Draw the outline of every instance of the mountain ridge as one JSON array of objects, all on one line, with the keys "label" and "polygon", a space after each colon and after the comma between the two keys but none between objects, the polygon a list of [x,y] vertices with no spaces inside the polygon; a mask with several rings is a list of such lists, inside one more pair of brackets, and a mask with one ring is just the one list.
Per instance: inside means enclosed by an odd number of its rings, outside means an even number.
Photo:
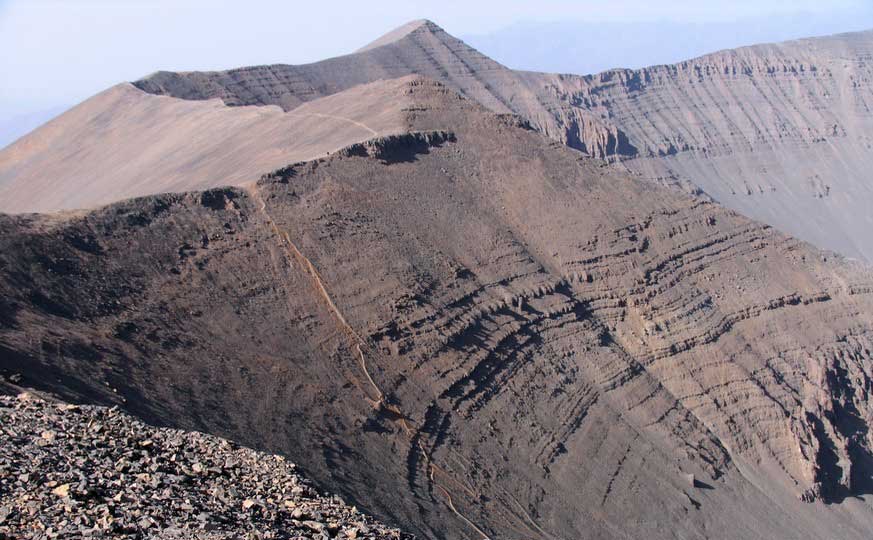
[{"label": "mountain ridge", "polygon": [[[710,197],[731,208],[826,248],[868,261],[873,260],[873,240],[861,232],[872,224],[864,218],[866,208],[873,204],[873,192],[865,182],[864,171],[873,165],[873,144],[865,134],[871,128],[873,30],[720,51],[682,62],[633,70],[621,69],[586,76],[515,72],[485,58],[431,23],[417,26],[418,31],[368,51],[377,64],[387,62],[396,70],[414,72],[439,80],[495,112],[520,114],[550,137],[595,158],[608,160],[640,177]],[[400,50],[444,52],[437,65],[433,55],[396,60]],[[441,72],[435,65],[457,66],[456,72]],[[367,70],[358,70],[357,78],[368,79]]]},{"label": "mountain ridge", "polygon": [[378,517],[425,538],[688,537],[801,538],[866,538],[873,514],[865,497],[873,487],[870,431],[873,274],[868,267],[828,255],[715,204],[619,173],[544,137],[513,116],[497,115],[441,84],[415,77],[404,82],[408,133],[365,142],[264,176],[254,185],[148,196],[70,215],[0,215],[0,371],[70,400],[120,405],[150,422],[214,434],[300,462],[312,480]]},{"label": "mountain ridge", "polygon": [[[261,174],[292,162],[322,156],[339,148],[379,135],[398,133],[406,130],[404,79],[361,85],[347,91],[311,101],[287,114],[278,107],[225,107],[219,100],[191,101],[147,94],[126,83],[118,85],[81,104],[32,135],[26,136],[0,154],[0,210],[24,206],[29,212],[81,208],[164,191],[181,191],[254,182]],[[12,182],[27,189],[16,189]]]},{"label": "mountain ridge", "polygon": [[676,62],[668,63],[656,63],[637,68],[623,67],[619,66],[592,73],[552,72],[545,72],[533,70],[517,70],[534,73],[579,76],[586,78],[594,78],[603,73],[647,70],[694,62],[699,62],[720,55],[749,50],[758,50],[781,46],[788,47],[813,44],[820,41],[838,41],[862,39],[865,41],[873,38],[873,27],[871,29],[816,35],[780,41],[766,42],[718,49]]}]

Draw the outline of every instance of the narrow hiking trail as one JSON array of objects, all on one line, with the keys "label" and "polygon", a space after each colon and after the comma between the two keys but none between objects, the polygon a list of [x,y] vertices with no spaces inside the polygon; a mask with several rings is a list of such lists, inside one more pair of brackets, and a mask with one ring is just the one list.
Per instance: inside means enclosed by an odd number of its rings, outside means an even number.
[{"label": "narrow hiking trail", "polygon": [[316,117],[336,120],[348,123],[366,130],[374,136],[378,136],[379,133],[363,123],[344,117],[322,113],[316,113],[296,112],[292,110],[286,113],[286,114],[298,116],[312,116]]},{"label": "narrow hiking trail", "polygon": [[[278,227],[266,208],[266,202],[263,198],[257,184],[246,187],[248,191],[259,206],[259,210],[279,239],[286,252],[299,263],[312,280],[313,285],[346,336],[352,340],[359,357],[359,366],[376,394],[376,399],[370,398],[367,392],[362,389],[368,402],[378,411],[383,410],[389,412],[401,426],[408,439],[412,442],[415,432],[409,425],[409,419],[398,406],[387,403],[385,396],[368,371],[364,349],[368,348],[366,343],[349,324],[336,305],[328,291],[321,276],[313,264],[298,248],[287,233]],[[488,535],[456,508],[450,492],[447,487],[436,480],[436,475],[440,474],[461,487],[472,499],[478,496],[447,471],[433,462],[422,441],[417,439],[415,446],[422,455],[429,468],[428,477],[434,486],[444,495],[447,507],[481,536],[483,540],[490,540]]]}]

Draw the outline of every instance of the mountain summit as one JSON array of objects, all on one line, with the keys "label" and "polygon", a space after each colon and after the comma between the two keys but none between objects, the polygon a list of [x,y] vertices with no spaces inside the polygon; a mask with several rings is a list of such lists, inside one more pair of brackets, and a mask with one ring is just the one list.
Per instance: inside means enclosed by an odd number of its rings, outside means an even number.
[{"label": "mountain summit", "polygon": [[424,19],[412,21],[389,32],[365,46],[357,50],[358,53],[394,43],[414,33],[444,33],[444,30],[430,20]]}]

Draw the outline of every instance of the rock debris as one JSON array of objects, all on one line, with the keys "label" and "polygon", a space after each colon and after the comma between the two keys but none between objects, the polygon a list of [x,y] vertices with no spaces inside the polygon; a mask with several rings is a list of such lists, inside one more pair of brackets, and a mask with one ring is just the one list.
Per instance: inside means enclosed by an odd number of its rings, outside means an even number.
[{"label": "rock debris", "polygon": [[148,426],[113,407],[82,406],[51,402],[25,392],[16,397],[0,396],[0,539],[102,538],[243,540],[268,539],[408,539],[414,538],[373,520],[337,497],[322,495],[297,472],[296,465],[277,455],[264,454],[209,435]]}]

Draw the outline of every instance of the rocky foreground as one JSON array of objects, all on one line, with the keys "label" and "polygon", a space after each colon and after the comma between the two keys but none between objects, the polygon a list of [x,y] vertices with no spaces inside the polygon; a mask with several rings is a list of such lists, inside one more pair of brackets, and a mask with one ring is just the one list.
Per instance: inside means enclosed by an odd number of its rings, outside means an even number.
[{"label": "rocky foreground", "polygon": [[298,539],[305,538],[392,539],[413,538],[374,521],[337,497],[320,496],[285,458],[238,447],[226,440],[198,433],[150,427],[114,408],[71,405],[46,401],[28,393],[17,397],[0,396],[0,538],[99,538]]}]

